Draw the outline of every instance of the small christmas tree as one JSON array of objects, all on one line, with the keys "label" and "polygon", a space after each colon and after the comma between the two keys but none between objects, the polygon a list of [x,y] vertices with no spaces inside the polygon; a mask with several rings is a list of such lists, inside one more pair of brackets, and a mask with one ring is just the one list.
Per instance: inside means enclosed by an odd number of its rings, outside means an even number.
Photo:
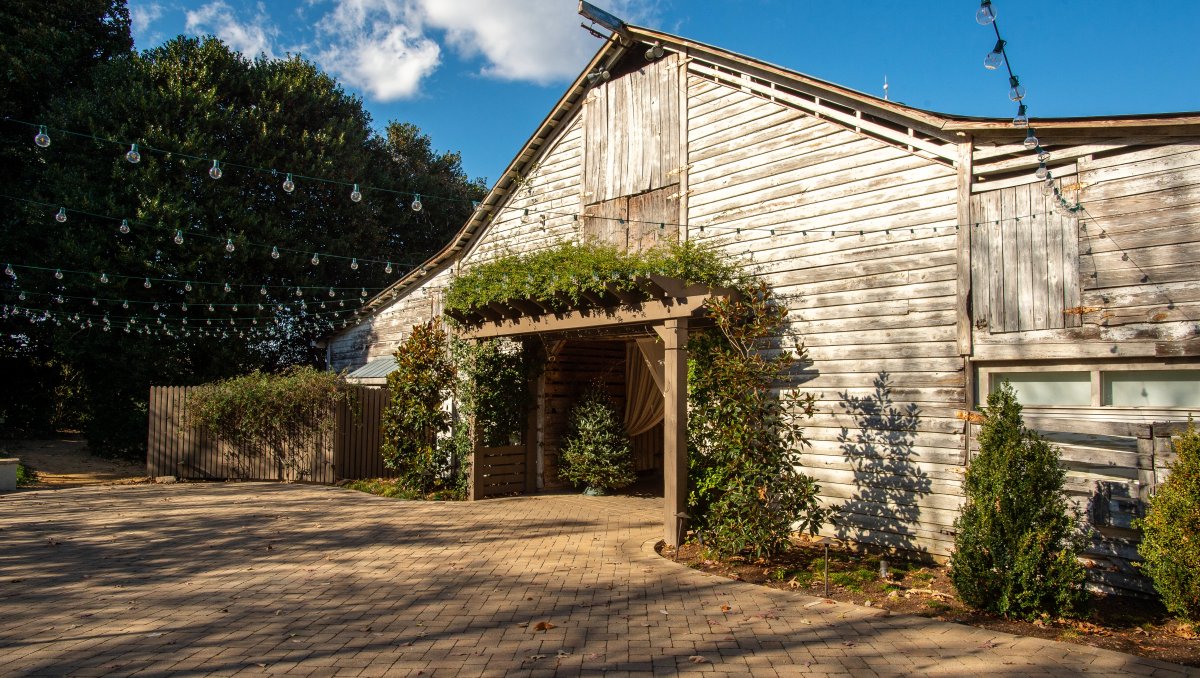
[{"label": "small christmas tree", "polygon": [[560,476],[573,483],[585,485],[588,494],[603,494],[608,490],[629,486],[635,479],[630,442],[610,397],[600,383],[593,383],[584,393],[571,411],[561,458]]},{"label": "small christmas tree", "polygon": [[969,605],[1010,617],[1031,619],[1045,613],[1060,617],[1074,614],[1086,600],[1085,571],[1076,558],[1083,542],[1062,491],[1065,473],[1059,465],[1059,451],[1022,425],[1021,408],[1009,383],[989,395],[979,442],[979,454],[967,468],[964,489],[967,501],[956,523],[955,551],[951,559],[951,577],[961,599]]},{"label": "small christmas tree", "polygon": [[1169,468],[1170,474],[1151,499],[1146,517],[1135,524],[1144,532],[1139,551],[1143,558],[1142,568],[1152,579],[1168,610],[1182,619],[1200,626],[1200,517],[1200,434],[1190,420],[1187,431],[1173,442],[1178,458]]}]

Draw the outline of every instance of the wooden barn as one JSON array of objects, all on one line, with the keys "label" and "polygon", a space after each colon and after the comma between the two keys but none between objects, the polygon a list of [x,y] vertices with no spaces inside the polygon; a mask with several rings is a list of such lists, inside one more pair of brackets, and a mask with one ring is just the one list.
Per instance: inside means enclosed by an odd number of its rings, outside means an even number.
[{"label": "wooden barn", "polygon": [[[1016,385],[1030,424],[1061,445],[1072,496],[1100,532],[1091,553],[1110,584],[1125,584],[1134,533],[1128,525],[1170,458],[1167,436],[1200,407],[1200,113],[1031,120],[1048,158],[1049,182],[1035,175],[1040,160],[1023,144],[1027,132],[1008,119],[979,119],[914,109],[678,36],[627,25],[608,40],[531,136],[472,217],[442,251],[370,302],[356,321],[328,340],[329,366],[348,371],[388,358],[414,325],[442,316],[441,292],[453,275],[505,252],[527,251],[571,239],[595,238],[637,250],[671,238],[720,246],[791,300],[792,329],[805,340],[812,363],[794,386],[817,395],[820,413],[807,424],[802,470],[819,480],[825,501],[840,508],[836,536],[940,556],[951,548],[964,468],[972,449],[970,412],[1001,379]],[[552,348],[525,443],[525,489],[560,487],[555,466],[564,413],[582,381],[602,375],[620,397],[651,377],[665,395],[654,425],[638,424],[639,469],[666,469],[664,536],[673,542],[673,515],[681,509],[686,470],[680,438],[686,413],[684,345],[688,320],[700,313],[707,293],[665,286],[660,293],[683,303],[631,312],[541,319],[515,306],[471,326],[470,336],[537,337]]]}]

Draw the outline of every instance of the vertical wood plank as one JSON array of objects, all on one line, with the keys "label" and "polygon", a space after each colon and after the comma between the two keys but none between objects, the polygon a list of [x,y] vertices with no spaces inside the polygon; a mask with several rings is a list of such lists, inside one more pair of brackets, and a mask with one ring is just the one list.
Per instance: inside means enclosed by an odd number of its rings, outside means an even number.
[{"label": "vertical wood plank", "polygon": [[1000,209],[997,216],[1004,235],[1003,242],[1004,266],[1005,270],[1003,290],[1004,302],[1004,315],[1003,332],[1013,332],[1019,330],[1019,296],[1021,269],[1018,249],[1019,229],[1015,221],[1008,218],[1015,213],[1014,189],[1008,188],[999,190]]},{"label": "vertical wood plank", "polygon": [[1031,225],[1031,265],[1032,269],[1031,292],[1033,300],[1032,307],[1032,325],[1026,327],[1033,329],[1047,329],[1049,325],[1048,315],[1049,299],[1051,292],[1048,282],[1049,278],[1048,268],[1049,258],[1047,231],[1053,224],[1043,208],[1044,204],[1040,186],[1031,185],[1026,187],[1026,196],[1021,203],[1027,206]]},{"label": "vertical wood plank", "polygon": [[[1082,281],[1080,276],[1079,237],[1080,230],[1077,215],[1069,216],[1055,216],[1061,225],[1060,229],[1063,235],[1063,262],[1064,302],[1065,310],[1078,308],[1081,304],[1081,291]],[[1065,316],[1064,323],[1067,327],[1080,327],[1082,323],[1082,314],[1076,313]]]},{"label": "vertical wood plank", "polygon": [[957,190],[957,234],[956,239],[957,257],[956,310],[957,341],[960,355],[969,355],[972,351],[972,327],[970,301],[972,281],[971,255],[972,251],[971,242],[973,229],[971,223],[971,195],[973,144],[969,136],[966,141],[958,144]]},{"label": "vertical wood plank", "polygon": [[1010,188],[1011,196],[1012,215],[1015,221],[1015,232],[1017,236],[1018,304],[1019,304],[1017,330],[1033,329],[1033,302],[1032,227],[1028,212],[1028,197],[1027,186]]},{"label": "vertical wood plank", "polygon": [[686,53],[679,56],[673,71],[677,105],[675,112],[677,119],[674,127],[677,135],[671,147],[678,154],[672,164],[679,169],[678,230],[677,240],[686,242],[689,238],[689,201],[688,194],[690,182],[690,152],[688,142],[689,125],[688,78],[686,71]]},{"label": "vertical wood plank", "polygon": [[1000,196],[998,191],[991,191],[982,195],[983,218],[987,221],[989,249],[989,307],[988,324],[989,332],[1003,332],[1005,323],[1005,298],[1004,291],[1008,267],[1004,255],[1005,232],[1000,217]]},{"label": "vertical wood plank", "polygon": [[1042,222],[1046,235],[1047,269],[1047,306],[1046,311],[1048,328],[1059,329],[1065,327],[1064,316],[1065,284],[1064,249],[1063,240],[1064,236],[1062,220],[1050,208],[1050,202],[1044,194],[1041,199],[1035,202],[1044,215]]}]

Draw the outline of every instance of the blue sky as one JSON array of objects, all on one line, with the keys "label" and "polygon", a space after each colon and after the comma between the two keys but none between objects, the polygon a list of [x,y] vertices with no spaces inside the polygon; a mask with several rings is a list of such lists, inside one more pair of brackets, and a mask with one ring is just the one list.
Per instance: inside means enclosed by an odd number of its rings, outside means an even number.
[{"label": "blue sky", "polygon": [[[390,120],[412,121],[432,137],[436,149],[461,151],[467,174],[494,181],[601,43],[580,28],[574,0],[129,0],[136,46],[144,50],[178,34],[215,35],[248,55],[301,53],[337,77],[349,91],[362,96],[378,127]],[[976,0],[813,2],[804,0],[594,0],[596,4],[629,21],[762,59],[877,96],[887,76],[891,98],[917,107],[965,115],[1012,116],[1003,72],[983,69],[982,60],[995,41],[992,29],[975,23]],[[1194,43],[1200,20],[1200,3],[1169,0],[1153,3],[1112,0],[993,0],[1013,67],[1027,88],[1030,117],[1107,115],[1200,110],[1200,52]]]}]

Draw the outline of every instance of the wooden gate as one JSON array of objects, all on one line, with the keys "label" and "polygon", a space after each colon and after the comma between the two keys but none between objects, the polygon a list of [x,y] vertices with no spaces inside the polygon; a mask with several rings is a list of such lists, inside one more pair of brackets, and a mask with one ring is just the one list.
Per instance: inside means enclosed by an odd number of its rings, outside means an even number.
[{"label": "wooden gate", "polygon": [[470,500],[520,493],[526,490],[526,471],[527,449],[525,444],[496,447],[477,447],[472,456],[470,487]]}]

